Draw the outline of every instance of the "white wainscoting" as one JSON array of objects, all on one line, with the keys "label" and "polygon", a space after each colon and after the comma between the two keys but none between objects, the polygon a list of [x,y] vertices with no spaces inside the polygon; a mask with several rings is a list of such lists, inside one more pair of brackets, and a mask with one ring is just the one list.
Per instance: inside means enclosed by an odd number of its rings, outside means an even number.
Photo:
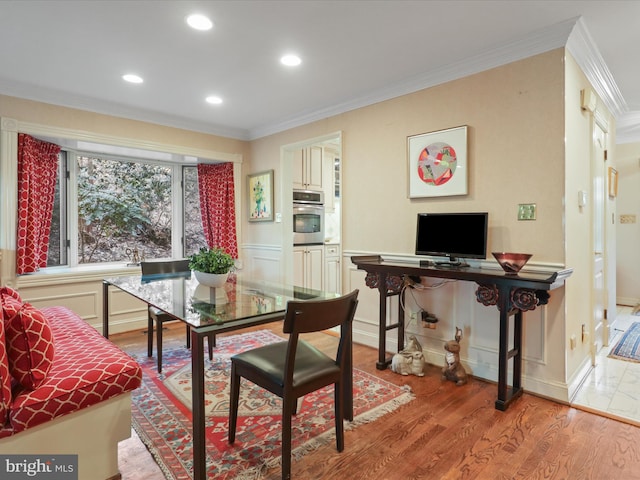
[{"label": "white wainscoting", "polygon": [[239,272],[245,277],[273,282],[282,282],[285,277],[284,264],[282,257],[282,249],[280,245],[256,245],[244,244],[239,247],[241,252],[242,264],[241,268]]},{"label": "white wainscoting", "polygon": [[[28,301],[38,308],[49,306],[64,306],[69,308],[80,316],[102,334],[103,310],[103,286],[102,279],[109,276],[139,274],[139,269],[122,267],[115,270],[103,271],[98,272],[89,270],[67,271],[60,273],[44,273],[18,277],[17,288],[23,300]],[[117,333],[146,328],[147,324],[147,308],[145,303],[116,288],[111,287],[109,297],[109,333]]]}]

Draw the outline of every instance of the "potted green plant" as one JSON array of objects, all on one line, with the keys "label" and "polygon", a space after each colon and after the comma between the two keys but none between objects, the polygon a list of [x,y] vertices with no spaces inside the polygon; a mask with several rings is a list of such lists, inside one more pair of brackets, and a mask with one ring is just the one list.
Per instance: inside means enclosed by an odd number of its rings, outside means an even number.
[{"label": "potted green plant", "polygon": [[223,286],[227,279],[229,273],[235,264],[233,257],[220,247],[208,248],[203,247],[196,253],[189,257],[189,268],[194,271],[195,276],[200,284],[212,287],[219,287]]}]

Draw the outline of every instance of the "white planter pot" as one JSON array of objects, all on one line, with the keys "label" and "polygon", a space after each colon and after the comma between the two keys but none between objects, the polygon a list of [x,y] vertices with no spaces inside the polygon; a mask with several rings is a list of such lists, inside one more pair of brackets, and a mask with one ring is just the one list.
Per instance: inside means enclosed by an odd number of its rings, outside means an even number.
[{"label": "white planter pot", "polygon": [[198,271],[194,271],[195,276],[199,283],[206,286],[210,287],[217,288],[223,287],[227,280],[229,273],[219,274],[212,274]]}]

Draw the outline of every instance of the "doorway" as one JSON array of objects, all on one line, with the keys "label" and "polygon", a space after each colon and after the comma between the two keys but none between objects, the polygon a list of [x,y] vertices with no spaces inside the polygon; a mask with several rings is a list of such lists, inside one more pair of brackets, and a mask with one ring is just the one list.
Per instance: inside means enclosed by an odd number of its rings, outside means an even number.
[{"label": "doorway", "polygon": [[[325,165],[322,172],[324,194],[326,215],[331,217],[326,229],[327,232],[333,232],[332,236],[338,239],[338,258],[340,257],[341,233],[341,210],[340,206],[341,196],[340,173],[342,158],[342,136],[341,131],[282,146],[280,167],[282,172],[281,178],[280,193],[282,200],[282,218],[281,229],[284,282],[288,284],[294,284],[295,274],[293,236],[293,188],[296,181],[294,173],[299,170],[293,166],[299,157],[298,152],[302,149],[308,149],[312,147],[320,147],[327,155]],[[323,254],[323,270],[335,271],[334,262],[325,262]],[[342,272],[339,270],[334,273],[339,276]]]},{"label": "doorway", "polygon": [[607,304],[606,287],[606,225],[605,221],[606,211],[606,182],[605,169],[606,133],[598,122],[594,122],[593,146],[592,151],[592,209],[593,215],[592,222],[593,232],[592,251],[593,255],[592,264],[592,310],[590,330],[593,334],[591,345],[591,355],[592,365],[596,365],[597,355],[601,348],[608,343],[608,330],[606,317],[604,312]]}]

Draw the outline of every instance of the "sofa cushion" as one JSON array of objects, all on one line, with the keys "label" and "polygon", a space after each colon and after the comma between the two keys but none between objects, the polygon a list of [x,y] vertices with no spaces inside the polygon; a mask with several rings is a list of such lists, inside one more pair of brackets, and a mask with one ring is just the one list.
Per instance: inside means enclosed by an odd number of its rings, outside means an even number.
[{"label": "sofa cushion", "polygon": [[23,303],[12,296],[2,292],[2,305],[4,317],[6,342],[10,373],[24,388],[33,389],[38,387],[44,382],[53,363],[54,355],[54,344],[52,331],[46,318],[40,311],[27,302]]},{"label": "sofa cushion", "polygon": [[22,303],[22,300],[19,294],[16,290],[12,288],[7,286],[4,286],[0,288],[0,296],[4,296],[6,295],[11,297]]},{"label": "sofa cushion", "polygon": [[141,368],[134,360],[69,309],[62,307],[46,307],[41,310],[49,321],[56,344],[56,353],[52,367],[45,381],[35,390],[23,389],[14,393],[13,403],[9,416],[11,432],[0,430],[0,437],[16,433],[63,415],[77,411],[136,388],[140,385],[142,376]]},{"label": "sofa cushion", "polygon": [[3,318],[3,312],[0,295],[0,426],[4,425],[7,421],[9,409],[11,404],[11,377],[9,370],[8,358],[6,348],[4,323]]}]

